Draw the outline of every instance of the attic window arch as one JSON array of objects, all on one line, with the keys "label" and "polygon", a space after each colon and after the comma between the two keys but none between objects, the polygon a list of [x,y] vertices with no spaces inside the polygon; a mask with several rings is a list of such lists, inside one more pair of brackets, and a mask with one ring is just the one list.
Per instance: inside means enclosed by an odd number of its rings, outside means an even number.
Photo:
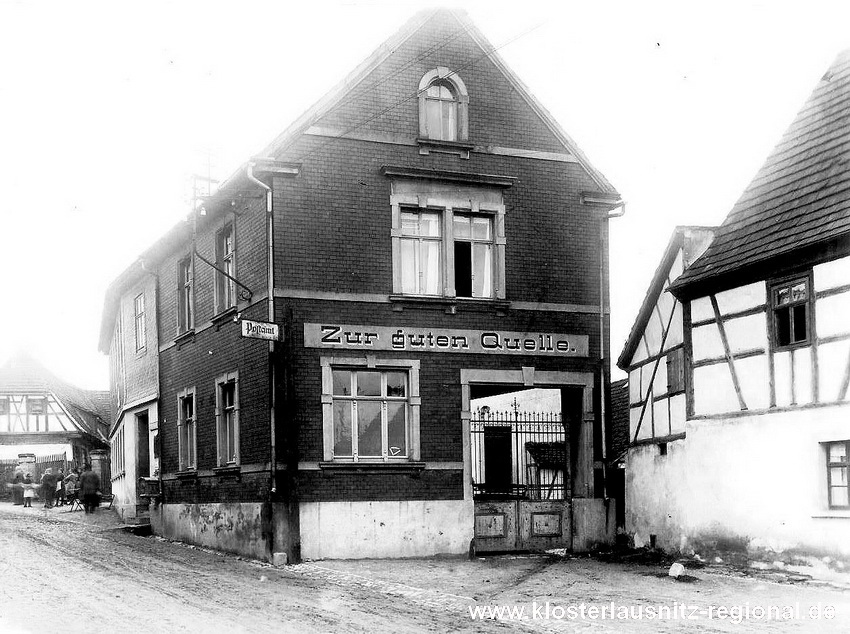
[{"label": "attic window arch", "polygon": [[418,93],[419,97],[419,115],[420,137],[424,139],[454,142],[468,140],[468,94],[463,79],[445,67],[438,67],[425,74],[420,81]]}]

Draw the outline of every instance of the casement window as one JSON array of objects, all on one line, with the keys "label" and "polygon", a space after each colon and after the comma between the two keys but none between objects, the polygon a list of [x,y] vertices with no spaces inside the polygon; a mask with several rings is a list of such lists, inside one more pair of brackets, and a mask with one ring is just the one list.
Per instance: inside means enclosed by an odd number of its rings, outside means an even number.
[{"label": "casement window", "polygon": [[322,358],[323,387],[324,457],[325,461],[348,462],[403,462],[419,460],[419,361],[388,359],[385,363],[365,364],[363,359]]},{"label": "casement window", "polygon": [[145,349],[146,345],[146,331],[145,308],[145,297],[143,292],[134,299],[134,320],[135,348],[137,352]]},{"label": "casement window", "polygon": [[845,441],[826,443],[827,463],[828,502],[830,508],[850,508],[850,457],[850,439]]},{"label": "casement window", "polygon": [[235,280],[236,275],[235,244],[234,226],[232,222],[228,222],[216,235],[216,267],[220,270],[216,271],[215,297],[216,301],[216,312],[220,313],[236,305],[237,300]]},{"label": "casement window", "polygon": [[216,381],[216,420],[218,455],[218,466],[224,466],[238,465],[240,461],[239,454],[239,412],[238,371],[219,376]]},{"label": "casement window", "polygon": [[420,81],[418,93],[419,99],[420,137],[429,140],[454,142],[468,140],[468,106],[469,98],[464,82],[456,73],[444,67],[440,67],[425,74]]},{"label": "casement window", "polygon": [[454,264],[455,292],[457,297],[493,298],[493,217],[485,215],[471,215],[457,212],[453,214]]},{"label": "casement window", "polygon": [[178,333],[184,333],[194,328],[194,273],[193,258],[189,256],[180,261],[178,265],[177,295],[178,297]]},{"label": "casement window", "polygon": [[484,299],[503,299],[505,295],[505,267],[504,206],[499,192],[485,192],[482,200],[473,196],[478,191],[472,190],[473,197],[460,200],[431,196],[401,193],[392,195],[393,227],[394,294],[429,297],[453,297]]},{"label": "casement window", "polygon": [[179,467],[180,472],[197,468],[196,453],[197,442],[196,403],[196,391],[194,387],[181,391],[178,395],[178,433]]},{"label": "casement window", "polygon": [[5,416],[9,415],[10,411],[9,402],[9,398],[5,396],[0,396],[0,416]]},{"label": "casement window", "polygon": [[777,349],[788,348],[809,343],[811,294],[809,278],[802,277],[771,286],[771,292],[773,347]]},{"label": "casement window", "polygon": [[122,425],[115,434],[111,443],[111,455],[113,479],[125,474],[125,441],[124,426]]}]

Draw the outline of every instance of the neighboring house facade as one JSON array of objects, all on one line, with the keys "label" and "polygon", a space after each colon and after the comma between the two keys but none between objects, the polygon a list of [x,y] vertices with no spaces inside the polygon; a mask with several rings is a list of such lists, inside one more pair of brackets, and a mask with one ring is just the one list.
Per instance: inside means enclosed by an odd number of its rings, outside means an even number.
[{"label": "neighboring house facade", "polygon": [[638,545],[655,543],[666,548],[686,550],[721,541],[761,548],[850,555],[850,487],[848,480],[850,445],[850,318],[850,177],[848,121],[850,114],[850,51],[837,59],[709,243],[708,232],[677,229],[617,365],[629,372],[631,429],[627,466],[627,527]]},{"label": "neighboring house facade", "polygon": [[105,392],[80,389],[58,378],[29,355],[20,354],[12,357],[0,369],[0,460],[14,460],[25,453],[34,465],[41,458],[63,456],[68,467],[80,467],[91,462],[91,452],[103,452],[106,448],[107,422],[109,418],[109,403]]},{"label": "neighboring house facade", "polygon": [[158,431],[159,355],[157,320],[157,277],[145,270],[144,261],[139,261],[122,274],[107,290],[102,320],[99,349],[110,356],[110,401],[113,417],[110,421],[109,436],[111,452],[111,488],[113,496],[113,506],[125,520],[146,519],[150,499],[143,496],[146,490],[144,479],[158,476],[159,464],[157,435]]},{"label": "neighboring house facade", "polygon": [[[419,14],[205,202],[202,212],[177,227],[141,256],[146,269],[155,273],[159,368],[160,494],[150,512],[154,530],[162,535],[263,558],[280,553],[288,559],[412,556],[561,546],[581,550],[613,537],[613,508],[604,498],[605,439],[602,396],[607,394],[607,236],[608,215],[623,204],[615,190],[591,165],[461,12],[433,9]],[[503,487],[490,496],[477,496],[473,480],[470,421],[473,399],[521,389],[545,387],[559,390],[565,441],[559,453],[535,447],[539,458],[563,460],[566,477],[561,498],[540,501],[505,475],[517,461],[502,432],[490,428],[485,448]]]}]

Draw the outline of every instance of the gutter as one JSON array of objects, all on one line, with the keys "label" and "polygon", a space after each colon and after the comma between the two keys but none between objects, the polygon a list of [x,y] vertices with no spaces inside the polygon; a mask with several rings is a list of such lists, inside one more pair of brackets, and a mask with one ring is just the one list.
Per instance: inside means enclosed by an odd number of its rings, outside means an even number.
[{"label": "gutter", "polygon": [[581,204],[596,206],[604,206],[607,210],[600,218],[600,252],[599,267],[600,291],[599,306],[600,348],[600,401],[601,435],[603,474],[603,497],[607,497],[607,479],[604,472],[604,467],[607,455],[606,418],[607,414],[605,387],[606,350],[605,335],[605,292],[608,285],[608,280],[606,262],[606,240],[607,230],[603,230],[603,223],[607,223],[610,219],[621,217],[625,214],[626,204],[624,200],[618,196],[614,197],[591,193],[581,193]]},{"label": "gutter", "polygon": [[[266,193],[267,239],[267,251],[268,283],[267,287],[268,321],[273,324],[275,320],[274,293],[274,225],[273,192],[272,187],[257,178],[254,174],[255,162],[249,162],[246,171],[246,176],[250,181],[264,189]],[[274,355],[275,351],[275,341],[269,341],[270,395],[270,409],[269,413],[270,435],[270,495],[272,499],[276,493],[276,464],[277,460],[276,445],[276,383]]]}]

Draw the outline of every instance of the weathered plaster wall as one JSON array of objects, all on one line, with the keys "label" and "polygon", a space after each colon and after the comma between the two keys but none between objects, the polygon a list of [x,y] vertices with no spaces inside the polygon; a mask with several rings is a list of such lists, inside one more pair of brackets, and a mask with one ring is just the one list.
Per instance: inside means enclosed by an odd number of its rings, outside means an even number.
[{"label": "weathered plaster wall", "polygon": [[441,554],[462,554],[467,552],[473,537],[474,511],[472,500],[436,500],[431,501],[335,502],[301,503],[300,508],[301,552],[303,559],[348,559],[390,557],[414,557]]},{"label": "weathered plaster wall", "polygon": [[656,445],[634,447],[629,451],[627,466],[627,530],[634,535],[636,546],[648,544],[650,534],[656,534],[658,546],[672,550],[683,550],[721,538],[742,541],[754,548],[797,549],[818,553],[850,554],[850,512],[828,509],[826,494],[826,463],[823,442],[847,439],[850,410],[846,404],[724,419],[690,421],[686,427],[687,439],[668,444],[668,454],[662,457]]},{"label": "weathered plaster wall", "polygon": [[151,510],[151,522],[154,532],[165,537],[211,548],[237,553],[244,556],[265,560],[268,556],[262,528],[262,503],[247,503],[193,504],[165,504]]}]

